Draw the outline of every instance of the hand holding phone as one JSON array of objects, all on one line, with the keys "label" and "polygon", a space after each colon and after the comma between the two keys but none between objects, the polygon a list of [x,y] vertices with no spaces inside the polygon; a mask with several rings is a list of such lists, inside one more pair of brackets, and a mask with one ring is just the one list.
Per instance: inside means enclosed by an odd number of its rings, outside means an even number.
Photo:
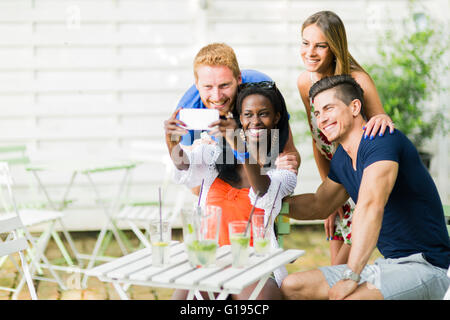
[{"label": "hand holding phone", "polygon": [[181,109],[179,113],[179,119],[186,124],[186,129],[193,130],[208,130],[212,129],[208,126],[212,123],[219,120],[219,111],[214,109]]}]

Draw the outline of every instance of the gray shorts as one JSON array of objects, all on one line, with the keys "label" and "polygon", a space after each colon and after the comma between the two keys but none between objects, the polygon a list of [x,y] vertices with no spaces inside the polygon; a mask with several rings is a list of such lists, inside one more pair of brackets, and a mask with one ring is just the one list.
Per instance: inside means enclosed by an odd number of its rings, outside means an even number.
[{"label": "gray shorts", "polygon": [[[434,266],[425,260],[422,254],[418,253],[406,257],[395,259],[388,259],[380,258],[375,261],[373,265],[368,265],[362,270],[360,284],[367,282],[369,290],[371,287],[378,289],[386,300],[442,300],[450,285],[450,279],[447,275],[447,270]],[[347,265],[339,265],[335,266],[321,267],[319,269],[324,275],[330,287],[340,280],[343,271]]]}]

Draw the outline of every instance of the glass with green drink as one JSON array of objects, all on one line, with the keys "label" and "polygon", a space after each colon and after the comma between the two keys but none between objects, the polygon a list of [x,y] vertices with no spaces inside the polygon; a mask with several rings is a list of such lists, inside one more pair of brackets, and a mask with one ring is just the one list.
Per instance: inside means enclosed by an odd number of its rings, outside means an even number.
[{"label": "glass with green drink", "polygon": [[247,221],[233,221],[229,223],[229,236],[231,244],[232,258],[232,267],[238,268],[243,267],[248,264],[249,252],[250,232],[247,232]]},{"label": "glass with green drink", "polygon": [[197,207],[192,210],[182,209],[183,237],[190,265],[194,267],[207,267],[215,265],[216,259],[216,252],[218,245],[218,237],[220,228],[221,212],[221,208],[216,206],[206,206],[206,208],[204,209]]},{"label": "glass with green drink", "polygon": [[257,256],[264,256],[269,253],[270,247],[270,241],[269,236],[266,232],[264,221],[264,215],[253,215],[252,220],[253,242],[255,254]]}]

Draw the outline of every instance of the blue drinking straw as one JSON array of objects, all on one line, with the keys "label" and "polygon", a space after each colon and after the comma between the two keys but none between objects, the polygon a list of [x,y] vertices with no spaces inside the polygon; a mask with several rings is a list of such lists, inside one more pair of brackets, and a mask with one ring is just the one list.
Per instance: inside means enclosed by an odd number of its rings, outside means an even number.
[{"label": "blue drinking straw", "polygon": [[200,207],[200,203],[203,189],[204,181],[204,179],[202,179],[201,189],[200,190],[198,202],[198,207]]}]

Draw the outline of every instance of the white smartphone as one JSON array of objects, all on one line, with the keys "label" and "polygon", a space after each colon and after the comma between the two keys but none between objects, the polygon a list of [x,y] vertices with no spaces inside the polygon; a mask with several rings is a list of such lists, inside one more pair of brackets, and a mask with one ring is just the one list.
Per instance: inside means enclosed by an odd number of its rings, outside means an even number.
[{"label": "white smartphone", "polygon": [[190,130],[209,130],[212,128],[208,127],[212,122],[219,120],[219,111],[214,109],[181,109],[179,113],[179,119],[185,123],[187,127],[186,128]]}]

